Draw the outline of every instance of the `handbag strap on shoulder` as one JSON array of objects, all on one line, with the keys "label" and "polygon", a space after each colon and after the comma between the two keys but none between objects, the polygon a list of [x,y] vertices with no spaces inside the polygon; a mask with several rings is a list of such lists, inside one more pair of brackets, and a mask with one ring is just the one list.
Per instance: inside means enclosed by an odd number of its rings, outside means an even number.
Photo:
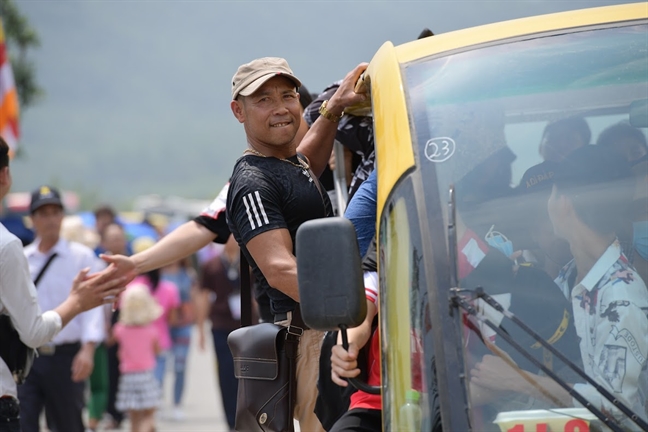
[{"label": "handbag strap on shoulder", "polygon": [[297,153],[297,158],[304,161],[307,164],[309,176],[310,176],[318,191],[322,200],[323,205],[325,210],[326,210],[326,206],[324,196],[321,185],[318,178],[314,173],[310,167],[310,162],[306,156],[300,153]]},{"label": "handbag strap on shoulder", "polygon": [[252,287],[249,263],[241,250],[239,263],[240,267],[240,281],[241,315],[240,319],[241,321],[241,327],[244,327],[252,325]]},{"label": "handbag strap on shoulder", "polygon": [[43,266],[34,280],[34,285],[37,286],[42,277],[49,266],[54,259],[57,255],[55,251],[47,260]]}]

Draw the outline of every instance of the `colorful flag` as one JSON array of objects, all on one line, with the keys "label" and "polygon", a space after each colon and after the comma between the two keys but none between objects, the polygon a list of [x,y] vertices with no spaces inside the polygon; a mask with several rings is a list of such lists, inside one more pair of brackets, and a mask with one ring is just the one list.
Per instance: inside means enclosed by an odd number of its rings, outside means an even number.
[{"label": "colorful flag", "polygon": [[0,21],[0,134],[5,140],[9,146],[10,152],[10,157],[14,154],[17,149],[19,134],[19,111],[18,96],[12,69],[9,60],[6,48],[4,29]]}]

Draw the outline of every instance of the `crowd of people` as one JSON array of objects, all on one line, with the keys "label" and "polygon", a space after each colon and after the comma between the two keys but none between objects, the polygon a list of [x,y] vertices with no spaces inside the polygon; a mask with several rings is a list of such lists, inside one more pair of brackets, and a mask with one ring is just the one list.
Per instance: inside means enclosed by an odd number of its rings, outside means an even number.
[{"label": "crowd of people", "polygon": [[[79,431],[118,427],[127,415],[133,431],[153,432],[169,362],[173,362],[173,419],[182,420],[181,408],[192,325],[198,324],[198,346],[205,347],[205,325],[209,319],[225,415],[230,429],[236,429],[238,383],[226,338],[241,322],[240,256],[249,263],[255,282],[254,322],[269,322],[292,329],[299,328],[295,379],[294,416],[303,432],[323,431],[322,414],[317,407],[322,332],[307,327],[300,314],[295,247],[296,230],[306,221],[334,215],[331,153],[336,139],[346,147],[344,164],[352,174],[348,179],[350,202],[343,214],[355,224],[364,265],[368,314],[364,324],[349,332],[349,349],[338,343],[331,351],[331,380],[341,386],[367,368],[369,384],[380,385],[379,336],[373,321],[378,312],[380,291],[377,274],[375,241],[377,180],[371,118],[343,112],[366,101],[367,96],[354,90],[367,65],[362,63],[319,95],[311,95],[283,58],[265,57],[240,66],[232,78],[231,111],[246,133],[247,147],[234,166],[231,177],[211,205],[199,215],[158,239],[129,239],[115,212],[107,205],[95,210],[96,232],[100,240],[94,250],[60,234],[65,211],[59,190],[43,185],[34,190],[29,211],[37,238],[23,250],[8,231],[0,231],[0,308],[6,309],[23,342],[39,350],[27,377],[17,388],[0,362],[2,405],[0,431],[38,431],[43,420],[52,432]],[[532,273],[534,280],[546,279],[570,310],[571,321],[585,372],[593,378],[615,354],[609,346],[591,342],[594,334],[605,340],[611,332],[611,318],[590,319],[593,310],[620,280],[626,287],[606,313],[615,313],[617,326],[635,334],[639,352],[647,352],[640,336],[648,333],[646,274],[645,212],[623,225],[625,211],[646,179],[646,171],[633,171],[632,167],[644,163],[648,152],[645,137],[626,125],[616,125],[601,133],[596,145],[590,145],[591,135],[585,120],[572,118],[547,125],[538,150],[544,162],[528,171],[512,194],[541,193],[547,216],[530,234],[525,247],[517,247],[514,229],[482,232],[474,218],[483,202],[458,202],[459,274],[462,281],[489,287],[484,275],[498,262],[499,276],[510,272],[513,283]],[[517,380],[493,340],[487,340],[488,352],[476,348],[469,363],[471,392],[476,406],[490,404],[504,390],[532,404],[544,397]],[[357,391],[328,428],[337,432],[381,430],[381,396]],[[481,188],[496,200],[499,186],[511,188],[510,155],[500,150],[457,183],[459,197],[470,197],[470,188]],[[646,362],[628,355],[627,370],[612,385],[625,401],[645,417]],[[581,186],[621,183],[608,210],[602,211]],[[191,259],[194,253],[213,242],[224,244],[223,251],[198,266]],[[570,380],[571,385],[604,410],[615,412],[589,385]],[[535,379],[551,391],[553,400],[571,407],[571,397],[539,374]],[[11,185],[8,159],[0,146],[0,192],[6,194]],[[366,364],[358,364],[359,352],[365,345],[369,347]],[[11,297],[5,279],[17,293]],[[87,406],[89,421],[84,423],[83,411]],[[105,412],[110,423],[101,424]]]},{"label": "crowd of people", "polygon": [[[210,317],[227,420],[231,428],[235,427],[236,387],[231,356],[226,342],[228,333],[241,325],[236,305],[240,294],[238,260],[240,246],[258,279],[257,294],[259,319],[292,322],[298,296],[294,269],[288,271],[289,296],[270,286],[284,285],[274,279],[275,273],[281,280],[284,270],[272,258],[290,261],[294,253],[291,238],[277,241],[276,234],[286,229],[279,203],[274,209],[260,201],[258,190],[245,194],[248,205],[260,206],[255,214],[265,226],[256,241],[258,252],[250,253],[247,246],[238,239],[239,231],[225,220],[226,200],[240,219],[248,214],[241,210],[244,200],[230,200],[248,188],[231,190],[238,185],[235,173],[211,206],[200,215],[155,242],[139,238],[129,242],[115,212],[107,205],[95,210],[97,245],[82,245],[86,237],[77,235],[74,229],[62,229],[66,211],[60,192],[54,187],[43,185],[34,190],[29,211],[36,239],[24,248],[29,278],[22,283],[28,288],[33,281],[39,288],[34,297],[40,310],[50,310],[62,302],[80,272],[100,287],[124,283],[126,292],[111,301],[101,298],[107,305],[82,313],[57,334],[51,342],[35,345],[38,355],[25,382],[19,385],[16,392],[3,392],[20,403],[20,415],[8,421],[15,430],[39,430],[43,422],[51,431],[95,430],[100,427],[118,427],[127,415],[134,430],[151,431],[154,427],[154,412],[159,406],[167,359],[173,355],[175,377],[173,402],[177,408],[181,401],[191,324],[199,322],[199,345],[204,346],[203,323]],[[284,59],[266,58],[241,67],[234,79],[232,110],[248,131],[248,140],[258,142],[243,159],[264,162],[280,161],[279,168],[295,169],[295,185],[305,179],[304,189],[295,192],[289,234],[292,238],[300,223],[311,218],[332,214],[328,194],[322,194],[316,178],[327,168],[336,131],[337,117],[345,107],[365,99],[353,91],[355,82],[365,66],[361,65],[349,74],[334,97],[328,100],[328,110],[320,110],[324,118],[310,127],[312,140],[307,138],[308,124],[300,120],[311,96],[292,73]],[[295,412],[303,431],[322,428],[313,412],[316,395],[311,384],[317,373],[320,332],[308,329],[303,340],[310,339],[300,358],[308,361],[298,367],[298,375],[309,374],[310,379],[301,378]],[[213,241],[225,244],[224,251],[195,272],[186,259]],[[291,141],[288,152],[295,152],[300,141],[300,156],[286,154],[286,158],[268,158],[257,149],[274,151],[263,144],[270,135],[281,153],[284,140]],[[303,194],[309,191],[322,207],[302,217]],[[275,116],[276,102],[288,104],[287,112],[268,124],[267,119]],[[100,425],[104,412],[109,414],[109,423]],[[10,312],[12,306],[2,297],[2,305]],[[88,409],[88,423],[84,422],[84,408]],[[260,85],[265,96],[258,99]],[[8,158],[4,167],[9,178]],[[253,79],[261,71],[263,80]],[[180,411],[172,410],[175,417],[180,418]]]}]

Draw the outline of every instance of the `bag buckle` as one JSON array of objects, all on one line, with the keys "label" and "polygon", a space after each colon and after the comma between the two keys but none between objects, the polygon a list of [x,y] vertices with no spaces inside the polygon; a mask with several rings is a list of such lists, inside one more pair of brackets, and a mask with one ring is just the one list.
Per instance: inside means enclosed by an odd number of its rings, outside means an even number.
[{"label": "bag buckle", "polygon": [[304,331],[302,328],[291,325],[290,324],[287,328],[287,333],[295,336],[300,337],[302,336]]}]

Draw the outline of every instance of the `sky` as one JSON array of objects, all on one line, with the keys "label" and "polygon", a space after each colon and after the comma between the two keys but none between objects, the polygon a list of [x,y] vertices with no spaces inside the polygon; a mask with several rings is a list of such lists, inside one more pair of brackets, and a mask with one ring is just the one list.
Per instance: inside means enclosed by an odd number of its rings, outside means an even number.
[{"label": "sky", "polygon": [[85,203],[108,202],[125,211],[135,197],[144,194],[173,195],[204,199],[214,197],[228,178],[234,163],[246,147],[243,127],[234,118],[229,107],[231,78],[239,65],[262,56],[286,57],[294,72],[313,94],[342,77],[361,61],[369,61],[380,46],[389,40],[396,45],[415,39],[423,28],[431,28],[436,34],[499,21],[553,12],[621,3],[625,1],[522,1],[306,1],[119,1],[15,1],[40,36],[41,46],[29,54],[37,69],[37,78],[46,93],[41,101],[21,114],[21,157],[12,163],[13,192],[29,191],[45,182],[80,193]]}]

